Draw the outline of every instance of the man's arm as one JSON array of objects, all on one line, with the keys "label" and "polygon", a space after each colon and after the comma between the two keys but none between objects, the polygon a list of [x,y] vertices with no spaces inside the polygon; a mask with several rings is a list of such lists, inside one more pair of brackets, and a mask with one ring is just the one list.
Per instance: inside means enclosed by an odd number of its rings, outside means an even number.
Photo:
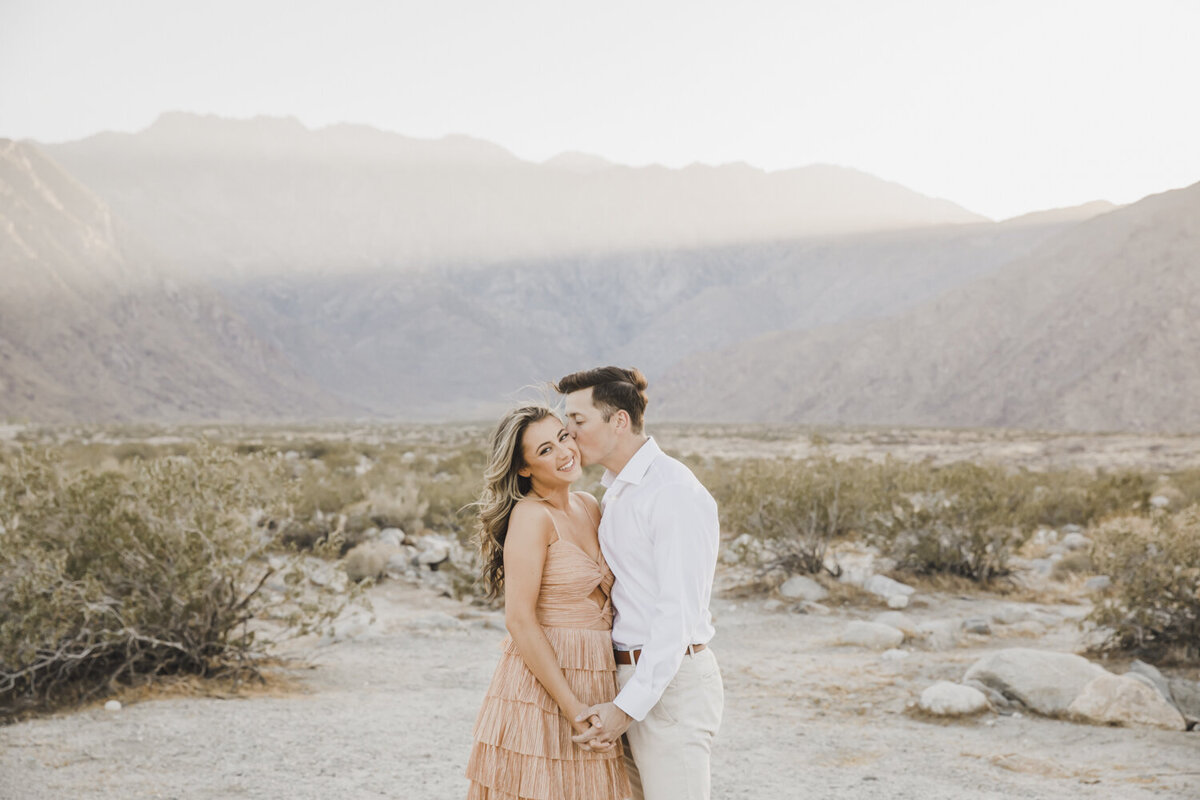
[{"label": "man's arm", "polygon": [[658,701],[679,668],[700,616],[706,611],[702,600],[715,572],[719,534],[716,504],[708,493],[699,485],[679,483],[666,485],[657,494],[651,506],[649,520],[653,542],[652,556],[657,592],[651,628],[637,663],[634,675],[612,702],[592,706],[577,717],[578,723],[591,716],[594,720],[592,728],[572,738],[577,742],[597,741],[611,742],[620,737],[634,720],[642,720]]},{"label": "man's arm", "polygon": [[653,542],[652,559],[657,591],[652,622],[633,676],[614,700],[615,705],[635,720],[642,720],[659,699],[678,670],[701,616],[705,613],[704,597],[711,585],[716,564],[719,533],[715,502],[699,484],[673,483],[660,488],[652,502],[649,515],[650,534]]}]

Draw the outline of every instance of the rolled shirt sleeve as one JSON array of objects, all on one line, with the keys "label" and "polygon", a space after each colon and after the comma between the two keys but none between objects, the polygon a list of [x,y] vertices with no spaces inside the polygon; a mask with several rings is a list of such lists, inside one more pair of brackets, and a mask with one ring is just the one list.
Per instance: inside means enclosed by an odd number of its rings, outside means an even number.
[{"label": "rolled shirt sleeve", "polygon": [[707,638],[696,639],[700,631],[711,631],[708,606],[719,546],[719,526],[715,501],[699,483],[669,483],[658,489],[648,510],[647,526],[652,540],[652,570],[656,584],[653,616],[633,676],[615,698],[615,704],[637,721],[643,720],[659,699],[679,668],[688,645],[703,643]]}]

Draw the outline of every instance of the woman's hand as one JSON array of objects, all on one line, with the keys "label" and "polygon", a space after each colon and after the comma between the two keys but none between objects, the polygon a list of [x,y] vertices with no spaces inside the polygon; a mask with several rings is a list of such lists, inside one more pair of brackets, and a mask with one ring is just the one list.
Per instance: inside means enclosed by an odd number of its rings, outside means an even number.
[{"label": "woman's hand", "polygon": [[[576,719],[588,710],[588,706],[581,703],[574,709],[573,713],[568,713],[568,718],[573,729],[577,735],[592,731],[599,731],[601,727],[599,715],[592,715],[580,721]],[[605,742],[596,737],[579,744],[583,749],[598,752],[607,752],[616,745],[612,742]]]}]

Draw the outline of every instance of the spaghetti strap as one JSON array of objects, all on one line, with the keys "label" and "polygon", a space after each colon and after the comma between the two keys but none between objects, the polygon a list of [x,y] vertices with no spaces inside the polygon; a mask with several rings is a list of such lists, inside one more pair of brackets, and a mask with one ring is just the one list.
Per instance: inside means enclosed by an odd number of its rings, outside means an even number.
[{"label": "spaghetti strap", "polygon": [[555,538],[547,545],[550,546],[562,539],[561,533],[559,531],[556,520],[551,512],[549,505],[545,507],[546,512],[550,519],[554,530]]}]

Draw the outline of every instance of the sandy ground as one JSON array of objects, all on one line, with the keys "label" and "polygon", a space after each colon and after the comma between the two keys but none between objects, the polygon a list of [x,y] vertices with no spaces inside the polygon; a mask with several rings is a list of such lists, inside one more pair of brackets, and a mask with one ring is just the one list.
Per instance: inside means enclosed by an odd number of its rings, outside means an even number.
[{"label": "sandy ground", "polygon": [[[30,800],[85,798],[389,798],[441,800],[463,796],[470,729],[503,637],[498,617],[402,582],[387,582],[371,591],[377,621],[348,639],[314,648],[305,646],[313,664],[288,670],[296,689],[233,699],[181,697],[136,701],[113,713],[100,707],[0,727],[0,798]],[[714,602],[719,636],[714,645],[722,666],[727,696],[725,718],[714,756],[714,798],[767,800],[807,797],[884,798],[1200,798],[1200,733],[1096,727],[1027,716],[991,714],[954,722],[922,719],[907,710],[921,690],[937,679],[957,680],[977,657],[1000,647],[1029,646],[1071,651],[1080,641],[1076,620],[1087,608],[1067,603],[1035,606],[1044,619],[1060,620],[1041,638],[972,637],[954,650],[935,651],[907,645],[909,658],[886,662],[876,652],[833,645],[837,632],[851,619],[871,617],[883,608],[845,607],[823,616],[764,610],[763,601],[721,597]],[[919,621],[986,614],[1002,598],[920,595],[908,613]]]}]

